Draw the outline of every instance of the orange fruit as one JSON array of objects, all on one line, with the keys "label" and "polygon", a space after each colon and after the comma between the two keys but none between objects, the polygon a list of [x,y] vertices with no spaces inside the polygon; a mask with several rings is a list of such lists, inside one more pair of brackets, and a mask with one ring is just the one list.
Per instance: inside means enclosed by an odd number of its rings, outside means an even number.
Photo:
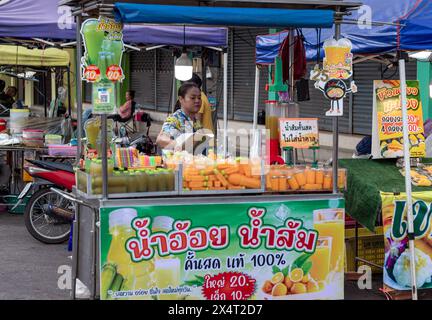
[{"label": "orange fruit", "polygon": [[263,292],[267,293],[271,293],[272,289],[273,289],[273,285],[270,281],[266,280],[265,283],[264,283],[262,288]]},{"label": "orange fruit", "polygon": [[303,278],[304,274],[302,269],[300,268],[296,268],[291,271],[289,276],[291,281],[295,282],[300,282]]},{"label": "orange fruit", "polygon": [[292,294],[300,294],[307,293],[307,289],[306,285],[300,282],[296,282],[298,283],[294,283],[290,290]]},{"label": "orange fruit", "polygon": [[301,281],[302,283],[306,284],[312,279],[309,273],[305,275],[304,275]]},{"label": "orange fruit", "polygon": [[286,278],[285,276],[284,282],[285,286],[289,289],[292,287],[293,283],[288,276]]},{"label": "orange fruit", "polygon": [[275,285],[279,283],[283,282],[284,278],[284,276],[282,272],[278,272],[272,277],[271,282],[271,283]]},{"label": "orange fruit", "polygon": [[282,296],[287,295],[288,291],[287,287],[282,283],[279,283],[275,285],[272,290],[272,295],[275,296]]},{"label": "orange fruit", "polygon": [[306,287],[307,285],[307,292],[316,292],[320,291],[320,288],[317,282],[313,279],[312,279],[307,283]]},{"label": "orange fruit", "polygon": [[325,281],[318,281],[319,291],[325,290],[324,289],[326,285]]}]

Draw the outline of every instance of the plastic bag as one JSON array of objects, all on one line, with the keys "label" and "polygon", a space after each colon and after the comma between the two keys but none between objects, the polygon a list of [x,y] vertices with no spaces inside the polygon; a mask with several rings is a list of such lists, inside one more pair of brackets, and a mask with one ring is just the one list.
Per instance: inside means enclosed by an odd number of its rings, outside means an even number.
[{"label": "plastic bag", "polygon": [[73,132],[72,124],[71,121],[70,117],[66,117],[62,120],[61,125],[61,133],[63,137],[63,144],[67,144],[70,142]]}]

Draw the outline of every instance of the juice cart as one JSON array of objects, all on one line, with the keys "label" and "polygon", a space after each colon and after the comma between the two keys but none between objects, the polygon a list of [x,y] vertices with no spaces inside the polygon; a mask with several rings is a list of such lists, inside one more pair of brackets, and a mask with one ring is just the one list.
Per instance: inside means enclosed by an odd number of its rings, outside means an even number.
[{"label": "juice cart", "polygon": [[[344,201],[339,189],[338,168],[332,170],[304,168],[268,167],[259,159],[226,159],[227,139],[227,53],[224,51],[224,110],[223,155],[169,163],[167,170],[134,173],[127,178],[137,181],[120,194],[115,187],[124,176],[114,173],[106,156],[107,142],[102,139],[102,190],[96,190],[96,179],[85,172],[77,172],[77,186],[73,196],[77,204],[74,226],[73,265],[73,298],[75,298],[75,284],[77,278],[88,287],[92,298],[111,299],[140,299],[144,300],[187,299],[237,300],[256,299],[280,300],[291,299],[343,299],[344,291],[343,278]],[[340,32],[341,17],[361,4],[336,1],[288,1],[284,4],[264,0],[249,5],[240,1],[212,1],[213,7],[181,6],[169,6],[123,3],[109,4],[105,1],[64,1],[60,4],[74,5],[78,34],[83,12],[93,16],[113,14],[113,7],[118,19],[126,23],[197,24],[225,26],[312,27],[331,28],[336,21],[336,37]],[[321,185],[321,194],[310,194],[306,184]],[[332,179],[328,190],[322,189],[324,175]],[[102,115],[102,134],[106,137],[106,116]]]}]

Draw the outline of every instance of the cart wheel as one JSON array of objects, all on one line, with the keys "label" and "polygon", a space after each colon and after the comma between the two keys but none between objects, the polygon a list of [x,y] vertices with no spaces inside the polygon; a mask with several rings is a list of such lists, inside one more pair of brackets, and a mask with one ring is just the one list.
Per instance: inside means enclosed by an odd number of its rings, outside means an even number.
[{"label": "cart wheel", "polygon": [[26,206],[24,216],[25,225],[30,234],[36,239],[44,243],[51,244],[57,244],[65,242],[69,239],[71,223],[49,212],[50,205],[54,205],[61,208],[72,210],[74,210],[74,204],[53,191],[49,188],[43,188],[33,194]]}]

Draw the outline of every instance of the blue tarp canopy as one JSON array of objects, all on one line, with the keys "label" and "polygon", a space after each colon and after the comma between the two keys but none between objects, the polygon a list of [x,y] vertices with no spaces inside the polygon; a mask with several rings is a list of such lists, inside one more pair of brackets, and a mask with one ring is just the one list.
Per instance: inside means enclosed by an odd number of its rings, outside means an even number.
[{"label": "blue tarp canopy", "polygon": [[[75,40],[76,34],[75,30],[76,26],[69,7],[65,6],[58,7],[58,0],[16,0],[0,1],[0,38],[10,37],[23,39],[40,38],[52,40],[62,40],[71,41]],[[129,43],[140,44],[183,45],[183,27],[177,26],[125,25],[124,30],[124,42]],[[187,27],[186,32],[186,45],[227,47],[227,28],[205,27]]]},{"label": "blue tarp canopy", "polygon": [[202,25],[225,26],[274,27],[307,27],[332,28],[334,20],[334,12],[331,10],[302,10],[280,9],[252,8],[189,6],[155,5],[147,4],[122,3],[115,3],[115,9],[116,19],[126,23],[146,23],[169,24]]},{"label": "blue tarp canopy", "polygon": [[[357,25],[342,25],[342,36],[350,39],[353,44],[353,54],[382,54],[399,50],[407,50],[411,51],[432,49],[432,0],[363,0],[364,5],[368,6],[359,11],[354,11],[350,19],[365,21],[365,10],[370,10],[372,14],[372,22],[400,23],[400,26],[394,25],[375,26]],[[280,45],[284,40],[288,33],[282,32],[277,34],[258,36],[256,40],[256,62],[259,64],[272,64],[279,51]],[[304,29],[303,33],[306,39],[307,60],[315,60],[317,55],[317,30]],[[333,37],[335,30],[322,30],[321,37],[321,58],[323,55],[322,44],[327,39]]]}]

